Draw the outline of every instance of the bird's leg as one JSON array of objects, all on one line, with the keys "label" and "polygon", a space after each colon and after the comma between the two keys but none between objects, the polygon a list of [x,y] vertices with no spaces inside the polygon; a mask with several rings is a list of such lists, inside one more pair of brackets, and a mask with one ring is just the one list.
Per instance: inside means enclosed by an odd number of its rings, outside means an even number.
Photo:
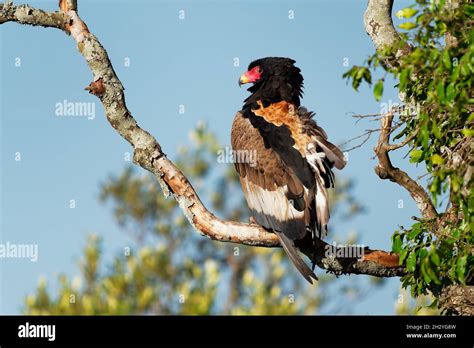
[{"label": "bird's leg", "polygon": [[249,223],[252,224],[257,224],[256,219],[255,221],[255,217],[251,216],[249,218]]}]

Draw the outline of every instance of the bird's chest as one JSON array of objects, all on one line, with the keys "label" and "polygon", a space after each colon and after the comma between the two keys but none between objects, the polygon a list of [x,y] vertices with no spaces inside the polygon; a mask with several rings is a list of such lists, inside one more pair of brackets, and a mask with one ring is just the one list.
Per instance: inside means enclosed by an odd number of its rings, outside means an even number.
[{"label": "bird's chest", "polygon": [[310,136],[304,133],[303,129],[303,125],[297,113],[297,109],[293,104],[283,101],[271,104],[267,107],[263,107],[263,104],[259,101],[257,101],[260,107],[260,108],[252,110],[255,115],[261,117],[266,121],[278,127],[283,126],[288,128],[295,143],[293,147],[301,153],[304,157],[307,151],[307,147],[311,140]]}]

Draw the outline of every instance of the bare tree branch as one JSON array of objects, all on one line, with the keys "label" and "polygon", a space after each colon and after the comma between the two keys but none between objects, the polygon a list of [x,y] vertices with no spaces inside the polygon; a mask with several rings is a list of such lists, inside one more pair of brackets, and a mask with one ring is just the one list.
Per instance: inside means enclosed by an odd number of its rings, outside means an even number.
[{"label": "bare tree branch", "polygon": [[400,148],[405,146],[406,145],[416,137],[417,133],[417,131],[414,131],[413,133],[406,137],[405,138],[404,140],[398,143],[392,144],[387,146],[386,148],[388,151],[392,151]]},{"label": "bare tree branch", "polygon": [[393,166],[389,156],[389,151],[398,147],[389,144],[389,138],[392,131],[393,113],[388,113],[387,116],[381,119],[382,129],[380,133],[377,145],[374,150],[379,161],[379,163],[375,168],[376,174],[382,179],[390,179],[406,189],[410,194],[416,203],[422,215],[426,219],[435,219],[438,215],[434,206],[427,192],[414,180],[405,172]]},{"label": "bare tree branch", "polygon": [[65,12],[72,11],[76,11],[77,13],[77,0],[59,0],[59,7],[61,11]]},{"label": "bare tree branch", "polygon": [[354,141],[355,140],[365,137],[360,143],[352,147],[347,149],[343,149],[344,152],[349,152],[355,149],[362,147],[370,138],[372,134],[372,133],[380,131],[380,129],[366,129],[364,133],[348,140],[343,143],[339,144],[339,147],[343,148],[346,145]]},{"label": "bare tree branch", "polygon": [[392,19],[392,15],[393,0],[369,0],[364,16],[365,29],[371,38],[377,50],[387,46],[394,46],[400,39],[398,33],[394,27]]},{"label": "bare tree branch", "polygon": [[[14,6],[10,4],[0,5],[0,24],[8,21],[39,26],[54,27],[72,35],[80,52],[85,59],[93,75],[93,81],[86,89],[99,98],[103,105],[107,119],[113,128],[134,147],[134,162],[154,174],[160,183],[166,196],[173,195],[191,224],[202,234],[214,240],[263,247],[279,247],[280,245],[276,235],[257,225],[221,220],[206,209],[191,184],[181,171],[166,157],[156,139],[144,129],[140,128],[125,104],[124,87],[116,75],[107,53],[98,40],[88,29],[77,13],[77,2],[72,0],[60,0],[61,12],[49,13],[24,5]],[[337,249],[320,240],[318,247],[319,252],[316,261],[319,266],[331,272],[342,274],[346,273],[371,275],[381,277],[401,276],[406,273],[405,269],[399,266],[398,255],[383,251],[366,249],[361,259],[337,257]],[[307,248],[308,243],[302,245],[303,252],[311,259],[313,252],[312,248]],[[332,253],[325,252],[332,249]]]},{"label": "bare tree branch", "polygon": [[[366,129],[364,133],[348,140],[338,145],[342,147],[358,139],[365,137],[360,143],[348,149],[342,150],[345,152],[349,152],[355,149],[362,147],[370,138],[372,134],[381,130],[381,128],[377,128],[375,129]],[[398,112],[400,108],[392,108],[393,111],[387,114],[367,114],[363,115],[359,114],[352,115],[352,117],[357,119],[356,124],[360,122],[361,120],[369,118],[372,119],[369,121],[379,121],[387,117],[392,117],[392,112],[393,112]],[[386,148],[390,151],[395,150],[404,146],[414,139],[417,133],[418,132],[412,132],[414,133],[405,138],[402,142],[395,144],[390,145]],[[390,133],[396,130],[402,124],[401,120],[391,127]],[[415,117],[412,115],[403,115],[403,117]]]},{"label": "bare tree branch", "polygon": [[[377,146],[374,150],[379,160],[379,164],[375,168],[376,174],[382,179],[390,179],[406,189],[415,201],[423,217],[429,219],[435,219],[438,215],[435,208],[427,192],[403,171],[398,168],[393,167],[388,152],[397,149],[407,144],[415,136],[410,134],[402,143],[390,145],[389,138],[392,131],[393,113],[390,112],[380,119],[382,126]],[[400,37],[393,24],[392,15],[393,0],[369,0],[368,4],[364,17],[365,28],[372,40],[377,50],[387,47],[392,47],[396,45],[400,42]],[[405,54],[411,49],[407,46],[404,50],[398,52],[397,56]],[[388,62],[388,64],[396,64],[395,60]]]},{"label": "bare tree branch", "polygon": [[[392,17],[393,0],[368,0],[368,4],[364,16],[364,20],[365,30],[371,38],[377,50],[381,50],[385,47],[392,47],[396,45],[400,42],[400,37],[393,24]],[[397,58],[410,52],[411,48],[408,44],[402,47],[404,48],[398,50],[396,57]],[[397,60],[384,60],[390,66],[397,65]]]},{"label": "bare tree branch", "polygon": [[41,10],[35,9],[27,5],[14,6],[10,1],[4,4],[0,4],[0,24],[11,21],[16,23],[47,27],[51,27],[58,28],[62,30],[66,30],[66,27],[69,21],[68,17],[64,13],[60,12],[47,13]]}]

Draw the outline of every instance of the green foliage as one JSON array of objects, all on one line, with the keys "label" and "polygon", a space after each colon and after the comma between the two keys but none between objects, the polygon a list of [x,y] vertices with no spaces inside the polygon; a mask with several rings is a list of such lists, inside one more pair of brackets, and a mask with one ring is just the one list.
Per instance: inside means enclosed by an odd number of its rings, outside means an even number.
[{"label": "green foliage", "polygon": [[422,295],[418,296],[416,299],[412,299],[410,295],[406,289],[401,289],[397,300],[395,304],[395,313],[398,315],[439,315],[440,311],[436,308],[438,302],[432,294]]},{"label": "green foliage", "polygon": [[374,96],[377,101],[381,101],[380,100],[383,94],[384,83],[383,79],[381,79],[375,84],[374,89]]},{"label": "green foliage", "polygon": [[366,67],[358,66],[353,66],[350,70],[343,74],[343,77],[349,79],[347,80],[352,80],[352,87],[356,90],[358,90],[358,88],[363,81],[367,82],[370,85],[372,82],[372,78],[370,70]]},{"label": "green foliage", "polygon": [[[62,275],[59,280],[59,288],[56,295],[49,292],[43,279],[35,293],[26,298],[25,312],[32,314],[206,314],[313,314],[329,304],[324,295],[335,276],[320,274],[320,280],[316,286],[311,286],[295,271],[282,250],[250,247],[213,241],[200,235],[193,230],[175,201],[164,197],[155,178],[127,167],[119,176],[112,176],[102,185],[101,200],[112,207],[116,221],[134,240],[113,258],[113,262],[106,267],[102,255],[102,242],[99,236],[91,236],[87,241],[80,263],[80,274],[72,279]],[[192,146],[179,148],[175,162],[191,181],[203,200],[217,216],[227,219],[245,221],[248,217],[239,182],[232,164],[217,162],[217,152],[224,149],[204,124],[200,124],[191,134]],[[332,193],[333,217],[351,218],[362,211],[362,207],[351,194],[352,182],[340,179],[337,191]],[[337,292],[338,308],[358,299],[365,292],[357,291],[359,286],[352,281],[351,288],[359,296],[349,297],[341,286],[332,287],[331,293]]]},{"label": "green foliage", "polygon": [[[397,79],[400,95],[404,96],[405,106],[398,112],[399,124],[405,127],[393,140],[413,135],[413,140],[409,142],[410,152],[410,162],[425,165],[429,175],[427,187],[435,206],[440,209],[449,197],[449,203],[445,212],[432,221],[426,220],[415,223],[409,230],[395,233],[393,237],[393,250],[401,254],[400,260],[406,264],[409,274],[402,278],[403,286],[410,286],[413,295],[425,294],[429,289],[435,293],[442,287],[451,284],[464,284],[472,279],[472,251],[474,220],[474,205],[472,167],[474,104],[473,85],[474,65],[473,23],[474,5],[467,2],[460,2],[458,7],[446,6],[445,1],[417,0],[416,4],[397,12],[397,17],[410,19],[399,26],[408,32],[400,33],[400,42],[393,47],[383,47],[368,59],[364,67],[357,66],[345,73],[343,77],[352,79],[355,90],[359,87],[361,80],[355,71],[374,71],[379,69]],[[381,96],[379,81],[374,88],[375,99],[379,100]],[[399,58],[401,52],[405,53]]]},{"label": "green foliage", "polygon": [[411,6],[412,7],[408,7],[401,10],[396,13],[396,16],[401,19],[404,18],[410,18],[417,14],[419,12]]}]

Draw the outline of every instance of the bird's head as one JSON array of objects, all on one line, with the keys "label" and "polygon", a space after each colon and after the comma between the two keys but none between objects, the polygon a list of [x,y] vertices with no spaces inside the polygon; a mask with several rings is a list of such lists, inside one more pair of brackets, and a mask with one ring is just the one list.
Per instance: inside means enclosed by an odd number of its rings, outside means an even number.
[{"label": "bird's head", "polygon": [[245,100],[245,106],[254,106],[259,99],[264,106],[284,100],[292,103],[299,107],[300,103],[300,97],[302,96],[303,80],[300,69],[294,65],[295,61],[289,58],[277,57],[266,57],[254,61],[248,66],[248,71],[241,76],[239,80],[239,86],[248,83],[254,84],[247,90],[253,94]]}]

